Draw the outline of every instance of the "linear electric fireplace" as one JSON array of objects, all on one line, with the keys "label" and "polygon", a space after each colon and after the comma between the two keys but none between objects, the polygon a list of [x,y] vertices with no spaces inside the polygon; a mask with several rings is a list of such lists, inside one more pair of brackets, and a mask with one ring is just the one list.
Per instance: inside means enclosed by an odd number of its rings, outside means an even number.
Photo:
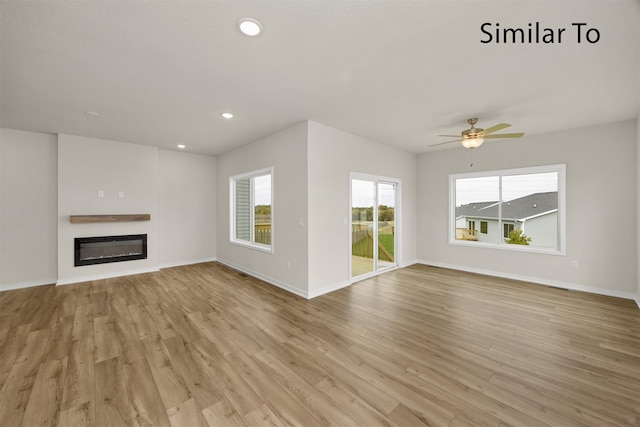
[{"label": "linear electric fireplace", "polygon": [[134,260],[147,259],[147,234],[133,235],[109,236],[74,238],[74,266],[81,266]]}]

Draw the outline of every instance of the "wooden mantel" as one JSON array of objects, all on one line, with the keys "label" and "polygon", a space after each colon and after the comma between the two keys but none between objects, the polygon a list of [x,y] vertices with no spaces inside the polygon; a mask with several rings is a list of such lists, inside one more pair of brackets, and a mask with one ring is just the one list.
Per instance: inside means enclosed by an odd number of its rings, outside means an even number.
[{"label": "wooden mantel", "polygon": [[150,221],[150,214],[114,214],[110,215],[70,215],[70,223],[91,223],[114,222],[146,221]]}]

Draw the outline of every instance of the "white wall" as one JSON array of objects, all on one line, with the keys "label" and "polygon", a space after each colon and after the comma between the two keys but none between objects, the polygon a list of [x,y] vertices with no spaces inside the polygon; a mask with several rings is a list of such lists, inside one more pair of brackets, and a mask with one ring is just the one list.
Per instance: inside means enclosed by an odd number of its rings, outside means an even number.
[{"label": "white wall", "polygon": [[349,237],[349,218],[351,214],[349,195],[349,173],[355,172],[401,179],[401,206],[402,229],[400,233],[400,257],[399,262],[401,266],[413,263],[416,257],[416,155],[314,122],[309,122],[308,174],[309,186],[309,291],[311,297],[350,283],[349,270],[350,256]]},{"label": "white wall", "polygon": [[[307,297],[307,255],[308,251],[307,224],[307,123],[303,122],[218,157],[217,166],[217,238],[218,242],[217,259],[221,262],[261,278],[271,283],[303,296]],[[275,253],[268,253],[229,243],[230,214],[229,197],[229,178],[233,175],[269,167],[274,167],[273,210],[273,231],[272,240]],[[303,226],[298,225],[298,219],[302,220]]]},{"label": "white wall", "polygon": [[[55,283],[66,283],[154,270],[163,267],[213,260],[216,256],[216,157],[168,151],[146,146],[67,135],[50,135],[2,128],[0,133],[0,290]],[[148,260],[79,267],[73,267],[73,238],[103,235],[148,233]],[[69,224],[69,214],[106,214],[110,213],[151,213],[151,222],[97,224]],[[104,190],[104,198],[97,198],[97,190]],[[117,197],[120,190],[126,194],[124,198]]]},{"label": "white wall", "polygon": [[3,128],[0,132],[0,291],[29,286],[55,283],[57,276],[57,178],[57,136],[52,135],[7,129]]},{"label": "white wall", "polygon": [[[520,140],[489,141],[475,151],[473,170],[493,170],[563,163],[567,165],[566,221],[567,225],[566,256],[526,253],[495,249],[454,246],[447,243],[448,196],[448,174],[470,171],[470,153],[461,147],[420,155],[418,159],[418,212],[418,258],[425,263],[524,279],[571,288],[598,292],[630,298],[636,292],[638,271],[637,222],[629,218],[637,218],[637,125],[636,120],[621,122],[544,135],[528,136]],[[579,268],[571,268],[571,260],[578,260]]]},{"label": "white wall", "polygon": [[159,150],[158,165],[159,180],[158,211],[158,252],[160,268],[214,260],[216,255],[216,157],[163,150]]},{"label": "white wall", "polygon": [[[636,146],[637,158],[636,166],[637,186],[636,200],[637,202],[637,219],[636,223],[640,224],[640,111],[637,120],[637,127],[636,134],[637,142]],[[636,262],[637,268],[636,302],[640,309],[640,227],[638,227],[637,244],[636,250],[637,252],[637,258]],[[638,34],[638,54],[640,58],[640,31]],[[640,85],[638,88],[638,99],[640,99]]]},{"label": "white wall", "polygon": [[[636,197],[637,207],[636,223],[640,224],[640,114],[637,120],[637,127],[636,136],[637,140],[636,149],[636,165],[637,187]],[[636,302],[640,308],[640,227],[638,227],[637,233],[637,246],[636,244],[637,259],[636,263],[637,269],[637,277]]]},{"label": "white wall", "polygon": [[[4,129],[0,129],[0,290],[55,282],[58,275],[58,219],[62,229],[70,228],[69,213],[124,213],[149,209],[155,224],[156,256],[148,269],[217,258],[308,297],[348,283],[348,231],[343,220],[349,216],[348,175],[351,171],[402,178],[403,228],[401,265],[407,265],[418,259],[428,263],[533,280],[628,297],[640,294],[640,195],[640,120],[636,120],[552,134],[526,137],[521,140],[491,141],[475,152],[475,170],[488,170],[560,163],[567,163],[567,256],[514,253],[492,249],[457,247],[447,245],[448,174],[469,171],[469,152],[460,148],[419,155],[417,173],[415,156],[314,122],[302,123],[220,157],[217,166],[215,158],[108,141],[61,135],[66,154],[58,170],[58,136]],[[229,244],[228,176],[268,166],[275,166],[276,254],[270,255]],[[73,204],[58,216],[58,171],[66,181],[74,177],[75,185],[61,187],[61,205]],[[127,172],[133,159],[142,157],[148,172],[140,176]],[[137,185],[147,188],[143,206],[118,204],[124,201],[134,203]],[[85,177],[96,171],[107,179],[100,182]],[[96,199],[97,185],[105,192],[105,200]],[[85,161],[84,171],[74,168],[79,159]],[[125,200],[115,200],[118,191],[125,191]],[[35,250],[37,262],[24,254]],[[569,267],[573,259],[579,261],[579,269]],[[119,269],[97,274],[123,274]],[[21,232],[29,236],[25,241],[16,239]],[[67,236],[63,250],[71,248]],[[297,226],[298,217],[303,219],[304,227]],[[40,244],[30,244],[37,234]]]},{"label": "white wall", "polygon": [[[218,157],[218,260],[231,266],[252,274],[305,297],[312,297],[349,284],[349,238],[348,219],[350,215],[349,188],[349,172],[358,172],[397,178],[401,178],[402,230],[400,266],[410,264],[416,260],[415,221],[416,191],[416,156],[309,120]],[[229,243],[229,176],[264,168],[274,166],[274,238],[275,254],[269,254]],[[301,218],[304,226],[298,226]],[[286,268],[291,261],[292,269]]]},{"label": "white wall", "polygon": [[[158,149],[153,147],[61,134],[58,138],[58,283],[62,284],[140,272],[158,270]],[[148,259],[105,264],[74,267],[74,238],[128,234],[147,234]],[[151,221],[74,224],[69,223],[69,216],[81,214],[151,214]],[[98,191],[104,191],[104,197],[98,197]],[[118,192],[124,192],[124,198],[118,197]]]}]

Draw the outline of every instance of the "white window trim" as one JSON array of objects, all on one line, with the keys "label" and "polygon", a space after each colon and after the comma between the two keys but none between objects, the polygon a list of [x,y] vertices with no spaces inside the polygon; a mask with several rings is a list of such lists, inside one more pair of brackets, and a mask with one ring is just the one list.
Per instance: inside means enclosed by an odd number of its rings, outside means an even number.
[{"label": "white window trim", "polygon": [[[537,253],[566,256],[566,164],[551,165],[521,168],[467,173],[449,174],[449,228],[448,233],[450,245],[506,250],[520,252]],[[455,184],[457,179],[466,178],[472,178],[494,176],[504,176],[543,173],[558,172],[558,244],[557,248],[549,248],[521,245],[506,244],[501,239],[499,243],[473,242],[455,239],[455,226],[456,222],[455,213],[456,191]],[[502,229],[499,234],[502,235]],[[500,194],[502,190],[500,187]]]},{"label": "white window trim", "polygon": [[[230,236],[229,240],[232,244],[273,254],[274,252],[274,238],[275,234],[274,219],[274,168],[270,167],[231,176],[229,178],[230,204],[229,208],[230,220]],[[270,174],[271,178],[271,244],[269,245],[254,242],[255,225],[254,222],[254,209],[251,209],[250,214],[251,221],[252,226],[250,230],[250,241],[242,240],[236,238],[236,217],[235,213],[236,199],[236,190],[235,185],[236,181],[242,179],[253,178]],[[253,192],[253,179],[251,182],[251,195]]]}]

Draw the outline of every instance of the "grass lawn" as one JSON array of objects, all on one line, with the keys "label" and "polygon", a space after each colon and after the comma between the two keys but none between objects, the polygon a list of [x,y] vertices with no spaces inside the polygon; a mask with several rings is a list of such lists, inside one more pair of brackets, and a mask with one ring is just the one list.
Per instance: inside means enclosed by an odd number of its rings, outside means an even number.
[{"label": "grass lawn", "polygon": [[382,244],[389,252],[392,255],[394,255],[394,236],[391,234],[379,234],[379,240]]},{"label": "grass lawn", "polygon": [[[352,249],[352,254],[355,256],[371,257],[371,246],[370,248],[371,241],[370,237],[364,239],[357,243],[353,244]],[[395,258],[394,249],[394,235],[390,234],[379,234],[379,240],[383,247],[391,254],[392,258]]]}]

